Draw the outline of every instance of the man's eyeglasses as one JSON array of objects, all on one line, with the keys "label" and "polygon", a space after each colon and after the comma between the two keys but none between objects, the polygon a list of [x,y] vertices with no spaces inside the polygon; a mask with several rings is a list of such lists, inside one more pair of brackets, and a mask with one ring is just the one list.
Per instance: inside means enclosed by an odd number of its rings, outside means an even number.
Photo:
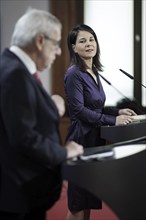
[{"label": "man's eyeglasses", "polygon": [[54,45],[56,47],[60,47],[61,43],[61,41],[58,41],[49,37],[45,35],[44,34],[44,38],[51,41]]}]

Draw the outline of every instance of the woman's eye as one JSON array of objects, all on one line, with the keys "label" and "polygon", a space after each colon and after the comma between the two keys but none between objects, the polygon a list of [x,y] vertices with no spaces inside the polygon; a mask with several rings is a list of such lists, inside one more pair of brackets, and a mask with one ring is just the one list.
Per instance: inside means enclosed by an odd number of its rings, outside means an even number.
[{"label": "woman's eye", "polygon": [[[89,40],[82,39],[84,40],[80,40],[79,43],[85,43]],[[88,41],[93,42],[96,40],[93,38]]]},{"label": "woman's eye", "polygon": [[80,43],[85,43],[85,40],[80,40]]}]

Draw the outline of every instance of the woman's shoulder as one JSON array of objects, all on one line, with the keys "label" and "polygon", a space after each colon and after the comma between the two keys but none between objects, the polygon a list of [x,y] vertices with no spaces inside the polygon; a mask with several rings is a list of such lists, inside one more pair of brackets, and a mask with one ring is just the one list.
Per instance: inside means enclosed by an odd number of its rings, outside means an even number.
[{"label": "woman's shoulder", "polygon": [[70,65],[67,69],[66,73],[73,73],[79,71],[76,65]]},{"label": "woman's shoulder", "polygon": [[83,71],[81,71],[76,65],[73,65],[69,66],[65,74],[65,76],[71,76],[78,77],[82,77]]}]

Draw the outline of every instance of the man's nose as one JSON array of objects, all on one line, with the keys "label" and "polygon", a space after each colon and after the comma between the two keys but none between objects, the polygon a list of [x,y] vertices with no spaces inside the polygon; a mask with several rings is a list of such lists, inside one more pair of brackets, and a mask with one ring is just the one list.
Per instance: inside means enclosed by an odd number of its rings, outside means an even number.
[{"label": "man's nose", "polygon": [[61,55],[62,51],[60,47],[57,47],[56,49],[56,53],[57,55]]}]

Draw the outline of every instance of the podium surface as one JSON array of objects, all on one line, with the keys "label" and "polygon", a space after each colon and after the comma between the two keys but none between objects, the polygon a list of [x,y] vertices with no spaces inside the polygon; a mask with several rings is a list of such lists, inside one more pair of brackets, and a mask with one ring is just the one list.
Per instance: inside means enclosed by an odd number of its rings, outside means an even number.
[{"label": "podium surface", "polygon": [[133,145],[129,145],[114,147],[114,157],[100,158],[100,160],[91,160],[85,161],[79,160],[67,162],[67,163],[63,165],[62,170],[63,178],[87,190],[96,196],[100,198],[110,207],[121,220],[135,220],[139,219],[142,220],[146,219],[146,210],[145,206],[146,202],[146,144],[135,144]]},{"label": "podium surface", "polygon": [[146,121],[141,121],[143,122],[137,122],[126,125],[110,126],[101,126],[100,134],[101,138],[102,138],[110,142],[114,143],[122,141],[131,140],[129,139],[139,138],[146,135]]}]

